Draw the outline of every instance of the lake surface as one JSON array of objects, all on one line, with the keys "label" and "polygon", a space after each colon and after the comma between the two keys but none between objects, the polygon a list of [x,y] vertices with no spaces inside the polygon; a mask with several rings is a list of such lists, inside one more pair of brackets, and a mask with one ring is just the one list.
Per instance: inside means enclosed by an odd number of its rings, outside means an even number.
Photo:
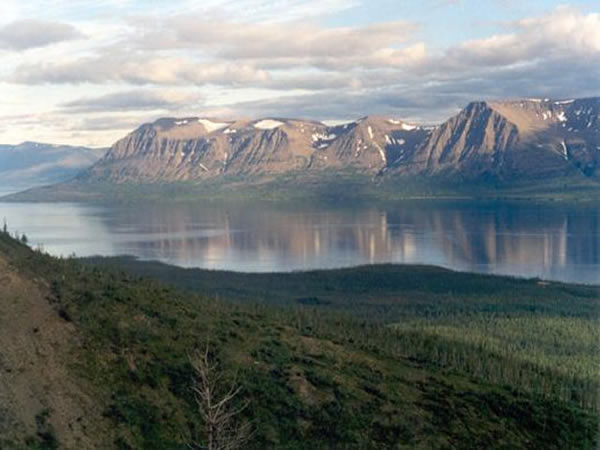
[{"label": "lake surface", "polygon": [[431,264],[461,270],[578,282],[600,284],[600,208],[589,206],[506,204],[411,202],[382,206],[331,207],[313,206],[282,207],[270,204],[236,204],[206,203],[163,205],[159,204],[109,207],[72,204],[0,204],[0,217],[7,217],[10,229],[27,233],[33,247],[40,243],[50,254],[67,256],[73,253],[79,256],[127,254],[183,266],[251,272],[282,271],[343,267],[386,262]]}]

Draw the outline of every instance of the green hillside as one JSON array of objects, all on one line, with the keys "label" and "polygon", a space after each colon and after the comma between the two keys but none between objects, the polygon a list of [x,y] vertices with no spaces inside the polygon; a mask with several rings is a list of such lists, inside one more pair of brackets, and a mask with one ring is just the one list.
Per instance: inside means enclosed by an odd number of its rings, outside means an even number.
[{"label": "green hillside", "polygon": [[[598,341],[599,298],[597,288],[520,281],[503,278],[460,275],[434,268],[376,267],[350,270],[296,274],[287,278],[191,272],[186,282],[171,275],[165,281],[180,284],[181,288],[140,277],[147,268],[132,272],[133,263],[119,269],[114,261],[94,264],[71,259],[60,260],[34,252],[3,234],[0,238],[0,276],[32,285],[33,308],[50,303],[58,319],[73,330],[75,343],[63,361],[68,372],[94,401],[84,410],[99,417],[95,425],[81,431],[100,448],[185,449],[193,441],[205,440],[204,426],[194,399],[190,356],[209,345],[211,358],[223,373],[223,389],[233,381],[242,389],[234,402],[248,405],[235,420],[252,426],[248,449],[391,448],[496,448],[595,449],[598,423],[598,371],[594,362]],[[57,426],[60,412],[50,407],[36,412],[36,432],[18,436],[0,423],[0,448],[57,448],[69,438],[70,428]],[[8,314],[19,298],[9,283],[0,283],[0,301]],[[16,334],[45,336],[45,330],[17,329]],[[174,268],[153,273],[178,273]],[[0,395],[11,388],[0,384]]]}]

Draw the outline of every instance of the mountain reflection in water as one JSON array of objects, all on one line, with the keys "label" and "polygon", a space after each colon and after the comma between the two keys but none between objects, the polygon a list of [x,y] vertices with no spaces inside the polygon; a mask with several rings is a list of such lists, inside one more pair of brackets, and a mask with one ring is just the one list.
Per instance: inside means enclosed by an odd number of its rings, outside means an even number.
[{"label": "mountain reflection in water", "polygon": [[147,204],[132,206],[97,207],[69,204],[0,204],[0,214],[8,218],[12,229],[26,232],[33,243],[42,242],[46,250],[53,254],[102,255],[130,254],[145,259],[154,259],[187,267],[263,272],[329,268],[386,262],[435,264],[455,269],[600,284],[600,209],[590,206],[539,205],[522,203],[505,204],[408,202],[391,205],[344,207],[306,206],[285,207],[273,204],[182,203],[178,204]]}]

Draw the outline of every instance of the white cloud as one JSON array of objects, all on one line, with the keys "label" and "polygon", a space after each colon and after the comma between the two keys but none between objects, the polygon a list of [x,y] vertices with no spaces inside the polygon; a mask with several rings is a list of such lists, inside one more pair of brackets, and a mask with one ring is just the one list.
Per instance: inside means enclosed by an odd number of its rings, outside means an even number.
[{"label": "white cloud", "polygon": [[[408,40],[415,27],[403,22],[392,22],[354,28],[345,27],[331,28],[302,23],[265,25],[204,22],[177,17],[151,26],[146,20],[139,22],[123,40],[96,50],[95,55],[70,60],[25,62],[16,67],[10,81],[26,84],[102,83],[113,82],[170,85],[195,84],[239,85],[276,87],[281,81],[270,81],[276,71],[305,69],[310,67],[332,71],[356,68],[402,67],[417,64],[426,57],[426,48],[422,42],[402,48],[396,47]],[[328,74],[324,71],[321,83],[314,83],[316,76],[311,77],[314,85],[327,83]]]},{"label": "white cloud", "polygon": [[60,42],[83,38],[84,37],[74,26],[62,23],[33,20],[18,20],[0,27],[0,48],[12,50],[24,50],[34,48],[43,47]]},{"label": "white cloud", "polygon": [[326,16],[348,10],[361,4],[363,0],[237,0],[233,1],[229,0],[187,0],[182,3],[176,1],[170,11],[174,15],[181,14],[181,11],[186,11],[191,16],[202,16],[218,14],[222,22],[224,18],[237,23],[275,23],[292,22],[300,20],[310,20],[315,18],[319,19]]},{"label": "white cloud", "polygon": [[542,17],[524,19],[510,25],[511,33],[493,36],[484,39],[469,41],[448,51],[445,56],[448,61],[457,64],[464,64],[492,66],[504,66],[522,63],[529,63],[541,60],[582,58],[598,56],[600,52],[600,14],[595,13],[585,14],[572,7],[563,6]]},{"label": "white cloud", "polygon": [[169,17],[165,21],[145,20],[137,21],[135,35],[139,36],[137,43],[139,47],[151,49],[181,48],[188,49],[201,49],[224,57],[249,59],[260,58],[323,57],[344,57],[371,53],[379,49],[406,42],[416,27],[403,21],[388,22],[359,27],[343,27],[329,28],[305,22],[298,22],[282,24],[245,24],[224,21],[206,20],[185,16]]},{"label": "white cloud", "polygon": [[85,112],[120,111],[133,111],[156,110],[166,111],[179,109],[183,106],[188,107],[197,107],[202,97],[195,93],[180,90],[176,91],[131,90],[132,91],[122,91],[103,95],[96,97],[87,97],[67,102],[61,105],[65,111],[80,113]]},{"label": "white cloud", "polygon": [[23,64],[17,67],[11,81],[24,84],[42,84],[46,83],[63,84],[94,83],[98,84],[116,82],[138,85],[148,84],[165,85],[189,84],[198,85],[211,83],[229,85],[267,80],[269,76],[267,72],[246,64],[236,64],[232,62],[214,62],[209,64],[198,61],[194,62],[187,58],[172,56],[167,57],[149,56],[140,56],[116,53],[84,58],[67,62],[48,62]]}]

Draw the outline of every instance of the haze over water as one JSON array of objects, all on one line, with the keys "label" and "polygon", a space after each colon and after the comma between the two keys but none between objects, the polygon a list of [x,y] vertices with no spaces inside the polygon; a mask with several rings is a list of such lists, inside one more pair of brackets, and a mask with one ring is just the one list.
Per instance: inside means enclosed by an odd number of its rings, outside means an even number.
[{"label": "haze over water", "polygon": [[149,204],[108,207],[71,204],[0,204],[0,215],[7,218],[11,229],[27,233],[32,245],[43,244],[45,250],[54,255],[132,255],[145,259],[157,260],[181,266],[251,272],[285,271],[343,267],[379,263],[417,263],[437,265],[458,270],[541,278],[554,280],[600,284],[600,209],[589,206],[536,205],[523,203],[503,204],[411,202],[382,206],[337,207],[258,204],[190,203],[165,205]]}]

